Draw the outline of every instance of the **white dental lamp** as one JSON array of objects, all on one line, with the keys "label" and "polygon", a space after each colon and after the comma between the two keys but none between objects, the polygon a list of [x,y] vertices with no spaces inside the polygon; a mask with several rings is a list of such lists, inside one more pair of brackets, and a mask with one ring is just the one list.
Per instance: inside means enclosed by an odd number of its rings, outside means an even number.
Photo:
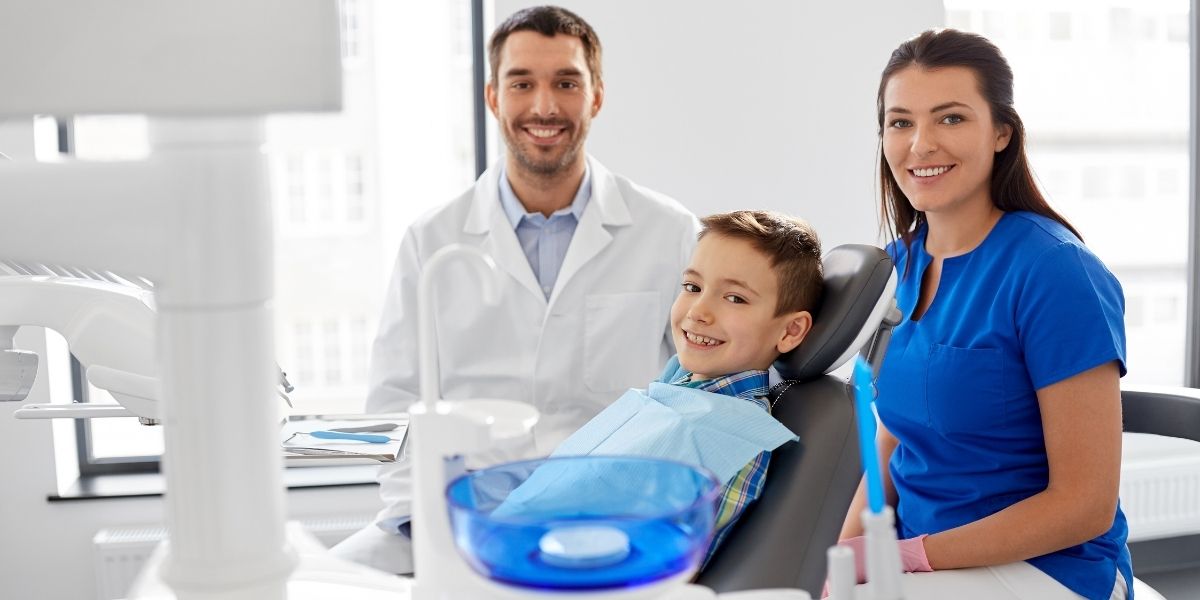
[{"label": "white dental lamp", "polygon": [[12,348],[12,337],[19,325],[34,325],[54,330],[63,335],[73,353],[86,369],[87,377],[95,386],[110,392],[118,404],[37,404],[24,406],[13,414],[18,418],[58,418],[137,417],[144,423],[156,423],[158,418],[158,384],[155,374],[154,330],[155,318],[153,293],[141,287],[80,272],[64,276],[44,267],[45,274],[0,275],[0,340],[0,347],[6,348],[0,361],[0,401],[20,401],[25,399],[39,363],[35,354]]},{"label": "white dental lamp", "polygon": [[[73,355],[84,368],[87,380],[96,387],[110,393],[116,403],[26,404],[13,413],[19,419],[136,417],[144,425],[158,424],[160,387],[157,375],[155,347],[155,302],[152,285],[134,278],[126,279],[112,273],[43,265],[30,265],[0,261],[0,401],[23,401],[28,394],[39,364],[37,354],[14,348],[13,338],[20,325],[45,327],[62,334]],[[286,392],[290,390],[281,372],[279,395],[289,402]]]}]

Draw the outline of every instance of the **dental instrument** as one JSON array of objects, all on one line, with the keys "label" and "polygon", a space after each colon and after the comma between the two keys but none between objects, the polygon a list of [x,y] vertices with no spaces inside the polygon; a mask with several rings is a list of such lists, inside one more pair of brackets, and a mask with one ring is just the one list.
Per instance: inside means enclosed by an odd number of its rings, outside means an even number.
[{"label": "dental instrument", "polygon": [[874,405],[875,391],[871,366],[861,354],[855,360],[852,377],[859,434],[860,451],[867,491],[868,505],[861,513],[866,539],[867,597],[871,600],[901,600],[903,596],[900,581],[902,569],[892,507],[885,504],[879,457],[875,442],[877,429]]},{"label": "dental instrument", "polygon": [[396,423],[383,423],[363,426],[330,428],[327,431],[350,433],[364,433],[385,432],[392,431],[400,426]]},{"label": "dental instrument", "polygon": [[383,435],[377,435],[366,433],[345,432],[333,430],[318,430],[309,432],[294,432],[282,442],[286,444],[298,435],[306,435],[318,439],[359,441],[368,443],[385,444],[394,441],[403,441]]}]

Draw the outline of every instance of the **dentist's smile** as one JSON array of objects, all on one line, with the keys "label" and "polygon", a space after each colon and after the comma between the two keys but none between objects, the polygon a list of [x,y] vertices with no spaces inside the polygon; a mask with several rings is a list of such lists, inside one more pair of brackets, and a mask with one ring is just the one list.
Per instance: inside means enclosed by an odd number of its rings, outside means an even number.
[{"label": "dentist's smile", "polygon": [[564,138],[567,128],[563,126],[553,126],[529,125],[521,128],[528,139],[537,145],[554,145]]}]

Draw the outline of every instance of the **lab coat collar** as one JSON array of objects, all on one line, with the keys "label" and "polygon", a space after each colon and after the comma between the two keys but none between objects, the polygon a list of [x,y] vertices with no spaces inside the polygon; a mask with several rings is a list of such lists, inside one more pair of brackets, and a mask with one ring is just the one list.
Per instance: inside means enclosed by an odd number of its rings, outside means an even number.
[{"label": "lab coat collar", "polygon": [[[599,212],[599,226],[626,226],[631,224],[632,220],[626,200],[621,193],[615,175],[589,154],[587,158],[592,184],[592,193],[580,221],[590,212]],[[466,219],[463,232],[469,234],[486,234],[496,225],[496,212],[507,220],[500,202],[499,191],[499,179],[504,172],[503,162],[496,162],[478,180],[474,188],[473,201],[470,211]]]},{"label": "lab coat collar", "polygon": [[[592,196],[582,214],[570,244],[548,304],[552,306],[563,288],[576,273],[611,242],[613,236],[605,227],[620,227],[632,224],[627,200],[621,193],[616,177],[589,154],[587,158],[592,180]],[[538,284],[526,257],[501,205],[499,197],[499,178],[503,172],[502,163],[492,165],[479,179],[475,185],[472,205],[464,226],[464,233],[487,236],[484,247],[500,267],[507,272],[543,302],[548,302]]]},{"label": "lab coat collar", "polygon": [[567,251],[554,288],[549,299],[549,306],[554,306],[562,291],[574,276],[592,259],[611,243],[613,236],[608,227],[622,227],[631,225],[632,221],[626,198],[622,195],[616,177],[590,155],[588,161],[592,177],[592,198],[582,215]]}]

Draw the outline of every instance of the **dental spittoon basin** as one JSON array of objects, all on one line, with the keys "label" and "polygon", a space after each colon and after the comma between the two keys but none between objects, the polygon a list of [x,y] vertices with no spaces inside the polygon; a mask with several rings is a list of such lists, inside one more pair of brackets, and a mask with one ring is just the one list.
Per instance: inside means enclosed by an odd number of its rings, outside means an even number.
[{"label": "dental spittoon basin", "polygon": [[637,587],[695,569],[704,557],[712,534],[719,484],[710,473],[679,462],[642,458],[606,456],[571,456],[508,463],[462,475],[449,484],[445,493],[457,550],[474,570],[493,581],[523,587],[550,590],[596,590]]}]

